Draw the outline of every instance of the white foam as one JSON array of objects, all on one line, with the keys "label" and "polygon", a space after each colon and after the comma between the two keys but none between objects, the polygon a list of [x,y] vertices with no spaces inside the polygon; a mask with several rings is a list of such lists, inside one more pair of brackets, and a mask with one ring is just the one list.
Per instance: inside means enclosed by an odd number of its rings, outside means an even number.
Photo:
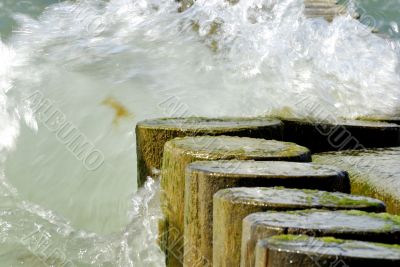
[{"label": "white foam", "polygon": [[0,41],[0,56],[1,60],[0,69],[0,151],[3,155],[2,154],[0,158],[4,159],[4,153],[8,150],[14,147],[16,138],[19,132],[18,114],[14,111],[13,103],[9,103],[13,100],[8,99],[7,94],[13,87],[12,78],[12,68],[16,57],[15,52]]}]

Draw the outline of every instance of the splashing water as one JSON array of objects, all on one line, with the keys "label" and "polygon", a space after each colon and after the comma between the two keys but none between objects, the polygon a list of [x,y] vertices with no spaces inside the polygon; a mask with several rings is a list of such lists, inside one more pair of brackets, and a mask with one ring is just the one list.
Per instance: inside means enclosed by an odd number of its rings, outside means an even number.
[{"label": "splashing water", "polygon": [[[198,0],[192,8],[180,13],[174,0],[62,1],[47,7],[37,19],[21,14],[13,16],[20,26],[0,47],[0,179],[0,220],[0,266],[100,266],[163,266],[163,256],[156,244],[156,223],[160,215],[158,201],[158,184],[150,180],[145,187],[132,197],[135,190],[136,165],[134,127],[136,121],[150,117],[202,115],[208,116],[229,115],[251,116],[286,112],[296,116],[326,117],[327,112],[331,118],[398,114],[400,93],[399,44],[395,39],[383,39],[369,32],[365,26],[349,17],[339,17],[330,24],[322,19],[308,19],[303,16],[304,4],[299,0],[261,0],[241,1],[234,5],[221,0]],[[97,152],[97,164],[74,145],[66,131],[67,127]]]}]

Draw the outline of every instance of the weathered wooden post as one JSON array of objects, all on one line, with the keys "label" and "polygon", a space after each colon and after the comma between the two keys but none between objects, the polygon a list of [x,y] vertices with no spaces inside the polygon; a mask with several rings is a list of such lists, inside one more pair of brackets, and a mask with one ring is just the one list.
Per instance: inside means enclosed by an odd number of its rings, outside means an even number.
[{"label": "weathered wooden post", "polygon": [[371,149],[359,151],[347,151],[316,154],[312,158],[317,163],[334,165],[349,171],[351,184],[351,192],[355,194],[368,196],[380,199],[386,203],[388,212],[395,214],[400,215],[400,168],[399,164],[400,160],[400,147],[380,149]]},{"label": "weathered wooden post", "polygon": [[193,117],[181,117],[179,118],[162,118],[140,121],[136,126],[136,132],[138,187],[142,186],[148,176],[157,177],[161,166],[164,145],[168,141],[176,137],[209,135],[214,136],[221,135],[247,137],[282,140],[283,125],[281,121],[274,119],[258,117],[252,118],[227,117],[215,118]]},{"label": "weathered wooden post", "polygon": [[400,266],[400,246],[377,243],[349,240],[336,239],[332,237],[317,238],[301,235],[281,235],[258,241],[257,245],[256,254],[255,267],[330,267],[335,266],[340,267],[344,266],[359,267],[374,267],[378,266],[393,267]]},{"label": "weathered wooden post", "polygon": [[[179,138],[169,141],[165,144],[161,177],[161,187],[163,191],[162,198],[162,209],[166,220],[160,223],[160,229],[162,229],[161,244],[167,255],[167,266],[183,266],[183,250],[184,244],[183,240],[184,222],[184,202],[185,180],[185,170],[188,164],[195,161],[208,160],[216,160],[223,159],[227,160],[236,159],[265,161],[272,160],[303,161],[310,161],[310,153],[308,149],[292,143],[281,142],[277,141],[242,137],[215,136],[217,137],[204,136],[200,137],[191,137]],[[236,168],[233,164],[231,167]]]},{"label": "weathered wooden post", "polygon": [[383,213],[369,213],[361,211],[335,211],[313,210],[307,210],[303,211],[279,212],[264,212],[254,213],[246,217],[243,221],[241,263],[241,267],[253,267],[255,264],[255,247],[258,240],[267,238],[276,235],[288,234],[299,235],[303,234],[311,236],[320,237],[332,236],[337,238],[355,240],[377,242],[392,244],[398,244],[400,241],[400,217]]},{"label": "weathered wooden post", "polygon": [[[240,266],[240,255],[236,252],[241,250],[242,232],[242,220],[248,215],[252,213],[264,211],[283,211],[311,209],[344,210],[361,210],[375,212],[385,212],[385,207],[384,203],[378,200],[364,197],[356,196],[340,193],[334,193],[322,191],[298,189],[274,188],[249,188],[242,187],[219,190],[214,196],[213,229],[213,267],[236,266]],[[304,180],[303,184],[307,184],[311,181]]]}]

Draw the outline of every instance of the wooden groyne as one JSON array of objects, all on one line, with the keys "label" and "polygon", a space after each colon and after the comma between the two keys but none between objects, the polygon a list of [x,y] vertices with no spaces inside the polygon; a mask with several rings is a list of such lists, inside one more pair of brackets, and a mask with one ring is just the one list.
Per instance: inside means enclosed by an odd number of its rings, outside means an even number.
[{"label": "wooden groyne", "polygon": [[[311,159],[309,149],[292,143],[270,140],[242,137],[214,136],[199,136],[195,137],[176,138],[170,141],[165,144],[161,174],[161,187],[163,191],[162,198],[162,209],[165,216],[165,220],[162,224],[163,234],[164,238],[162,243],[168,256],[168,266],[181,266],[184,258],[184,239],[183,241],[184,227],[185,185],[185,172],[188,164],[196,161],[219,160],[228,160],[237,159],[246,160],[269,161],[273,160],[307,162]],[[236,168],[233,164],[230,168]]]},{"label": "wooden groyne", "polygon": [[[164,218],[160,223],[160,247],[166,253],[166,266],[253,266],[282,267],[292,257],[300,267],[314,266],[301,260],[311,252],[307,249],[296,257],[288,251],[279,256],[275,252],[275,248],[262,241],[283,234],[315,238],[323,246],[329,246],[326,241],[340,239],[339,248],[352,244],[367,245],[382,253],[375,261],[369,258],[361,259],[352,250],[344,259],[356,266],[372,266],[377,262],[386,262],[390,251],[390,261],[398,262],[400,258],[396,244],[400,244],[400,221],[399,212],[400,194],[400,169],[398,165],[400,146],[400,125],[382,122],[358,121],[348,121],[333,123],[288,119],[260,118],[233,119],[219,118],[178,118],[172,119],[157,119],[139,123],[137,135],[141,147],[152,147],[137,152],[152,155],[146,157],[150,165],[138,164],[139,170],[149,175],[149,166],[156,168],[161,166],[161,170],[154,172],[161,177],[161,202]],[[334,259],[335,254],[322,252],[320,257],[327,260]],[[326,151],[311,157],[311,152]],[[387,249],[379,250],[380,246],[387,246]],[[385,203],[389,213],[385,213]]]}]

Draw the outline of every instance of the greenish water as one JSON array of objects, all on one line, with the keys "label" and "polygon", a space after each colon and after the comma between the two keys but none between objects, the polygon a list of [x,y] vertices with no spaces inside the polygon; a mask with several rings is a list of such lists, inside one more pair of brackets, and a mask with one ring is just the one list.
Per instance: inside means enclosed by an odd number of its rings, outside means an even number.
[{"label": "greenish water", "polygon": [[16,21],[15,17],[21,15],[27,15],[36,18],[40,15],[47,6],[54,3],[60,2],[62,0],[0,0],[0,33],[2,38],[4,39],[9,37],[13,30],[17,30],[18,25]]},{"label": "greenish water", "polygon": [[400,0],[357,0],[356,2],[358,6],[357,10],[361,17],[360,19],[363,24],[369,25],[377,29],[381,32],[389,35],[393,38],[399,39],[400,37],[399,29],[400,21]]},{"label": "greenish water", "polygon": [[[365,24],[380,30],[380,32],[388,34],[392,37],[397,39],[400,38],[399,28],[400,22],[400,0],[356,0],[355,2],[357,11],[361,16],[360,21]],[[51,4],[60,2],[64,0],[0,0],[0,34],[4,40],[9,37],[13,31],[17,30],[18,24],[16,21],[15,16],[22,15],[27,15],[36,18],[40,15],[47,6]],[[349,0],[342,0],[343,3],[349,2]]]}]

